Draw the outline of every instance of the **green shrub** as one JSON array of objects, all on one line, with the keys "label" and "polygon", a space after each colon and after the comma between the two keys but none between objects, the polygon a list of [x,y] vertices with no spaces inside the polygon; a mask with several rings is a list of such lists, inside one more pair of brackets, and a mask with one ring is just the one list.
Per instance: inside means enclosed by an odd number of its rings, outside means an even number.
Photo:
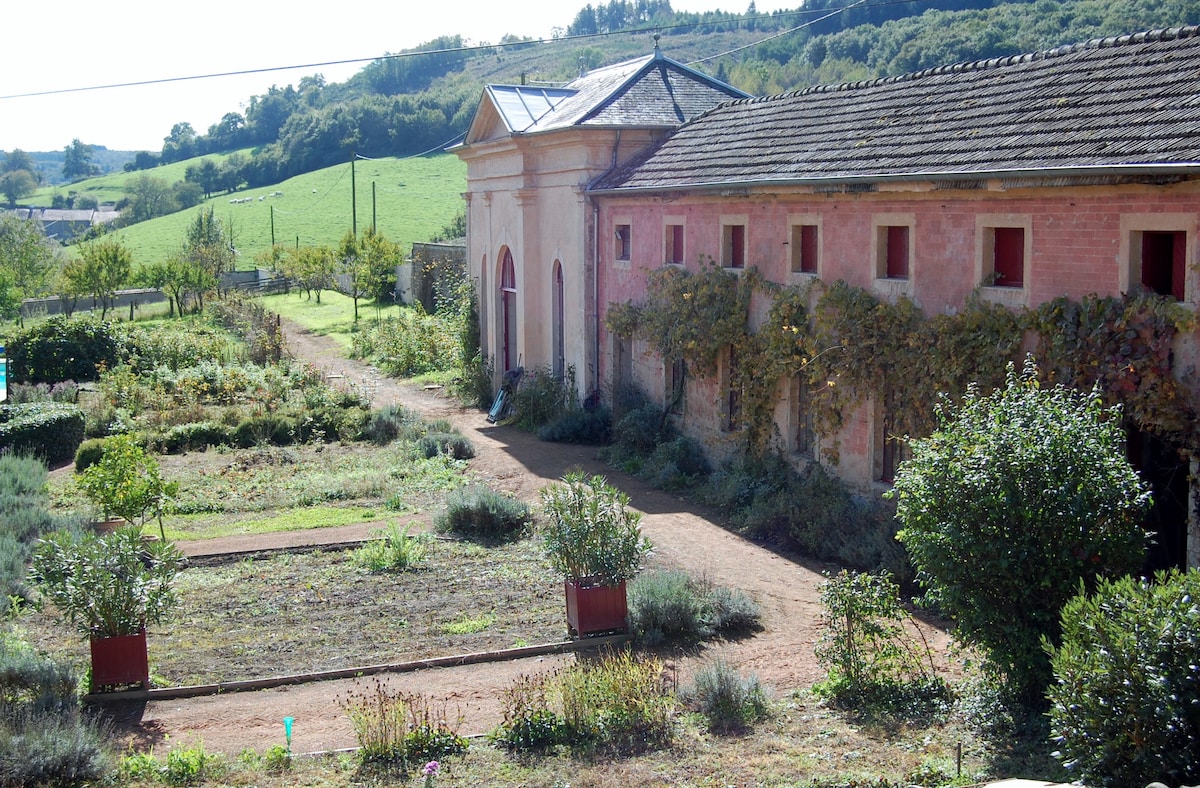
[{"label": "green shrub", "polygon": [[0,407],[0,450],[35,456],[50,464],[57,464],[71,460],[85,436],[85,418],[82,410],[76,405],[51,402],[42,402]]},{"label": "green shrub", "polygon": [[503,720],[490,736],[493,742],[510,751],[542,750],[567,742],[567,733],[562,717],[550,706],[556,674],[542,673],[533,675],[520,675],[501,694],[503,710]]},{"label": "green shrub", "polygon": [[649,456],[658,445],[674,437],[674,432],[661,407],[650,402],[628,411],[617,423],[613,431],[614,450],[621,456],[632,455],[642,457]]},{"label": "green shrub", "polygon": [[475,450],[471,441],[460,433],[447,431],[443,432],[430,432],[419,439],[418,448],[422,455],[427,459],[440,455],[446,455],[458,460],[469,459],[475,456]]},{"label": "green shrub", "polygon": [[169,786],[187,786],[216,780],[224,773],[226,765],[222,754],[205,752],[202,743],[193,746],[170,751],[167,755],[162,767],[161,780]]},{"label": "green shrub", "polygon": [[308,410],[303,410],[297,413],[295,418],[296,428],[294,440],[301,443],[313,443],[342,441],[351,442],[359,440],[364,436],[369,419],[369,413],[364,409],[357,407],[345,408],[331,404]]},{"label": "green shrub", "polygon": [[107,438],[92,438],[82,442],[76,451],[74,469],[76,473],[80,473],[101,460],[107,443]]},{"label": "green shrub", "polygon": [[547,368],[532,368],[526,370],[520,384],[512,394],[511,401],[515,417],[513,421],[514,426],[527,431],[534,431],[556,420],[569,411],[576,408],[576,394],[573,368],[566,376],[557,377]]},{"label": "green shrub", "polygon": [[427,534],[410,535],[408,526],[402,529],[397,523],[392,523],[385,529],[372,533],[373,538],[364,543],[353,552],[352,559],[355,564],[373,573],[392,571],[406,571],[414,568],[423,561],[427,553],[430,539]]},{"label": "green shrub", "polygon": [[350,720],[359,746],[358,757],[365,764],[404,764],[407,753],[406,742],[408,707],[403,693],[389,688],[383,681],[376,679],[369,689],[361,690],[357,688],[348,693],[347,697],[339,701],[341,708]]},{"label": "green shrub", "polygon": [[1099,393],[1040,386],[1037,368],[1030,357],[1019,375],[1010,364],[1005,387],[987,396],[971,386],[957,407],[938,409],[939,428],[927,438],[910,441],[911,458],[898,467],[893,490],[901,529],[896,536],[908,551],[925,592],[923,599],[954,621],[956,640],[977,648],[1031,706],[1042,706],[1052,675],[1043,641],[1058,642],[1063,605],[1084,585],[1137,570],[1144,561],[1145,535],[1142,527],[1152,494],[1126,459],[1127,438],[1119,409],[1105,408]]},{"label": "green shrub", "polygon": [[263,415],[249,418],[239,423],[233,432],[233,441],[238,448],[249,448],[266,445],[287,446],[295,442],[296,426],[292,420],[280,415]]},{"label": "green shrub", "polygon": [[445,509],[435,517],[435,527],[439,530],[479,539],[507,539],[519,536],[530,523],[532,517],[530,507],[512,496],[497,492],[482,484],[470,484],[449,493]]},{"label": "green shrub", "polygon": [[101,780],[109,773],[111,762],[104,731],[77,712],[31,713],[11,712],[0,719],[0,786],[60,786],[86,784]]},{"label": "green shrub", "polygon": [[1051,653],[1055,681],[1049,691],[1052,735],[1065,766],[1077,779],[1096,786],[1144,785],[1155,780],[1174,785],[1200,783],[1200,666],[1196,657],[1200,652],[1200,571],[1159,573],[1152,582],[1128,578],[1101,582],[1093,594],[1076,596],[1062,610],[1062,644]]},{"label": "green shrub", "polygon": [[408,712],[408,726],[405,736],[405,748],[408,761],[414,764],[463,755],[469,749],[469,742],[458,732],[462,722],[461,716],[452,724],[444,703],[436,706],[424,695],[410,694],[405,699]]},{"label": "green shrub", "polygon": [[742,591],[715,585],[705,580],[699,580],[681,570],[655,570],[638,575],[628,586],[628,595],[630,630],[640,642],[650,646],[673,640],[698,640],[720,635],[728,636],[746,633],[759,627],[761,612],[758,604]]},{"label": "green shrub", "polygon": [[538,428],[536,433],[541,441],[593,445],[604,445],[610,441],[612,430],[612,414],[608,408],[601,407],[590,410],[575,408],[569,409],[558,417]]},{"label": "green shrub", "polygon": [[229,427],[218,422],[210,421],[203,421],[176,425],[167,430],[162,436],[160,440],[164,453],[175,454],[203,450],[211,446],[228,445],[233,441],[233,436]]},{"label": "green shrub", "polygon": [[704,665],[697,670],[692,684],[681,692],[681,702],[707,717],[710,729],[719,732],[738,732],[750,725],[766,718],[769,711],[769,704],[766,692],[756,677],[742,678],[737,669],[720,658]]},{"label": "green shrub", "polygon": [[371,412],[365,428],[366,437],[373,443],[377,445],[386,445],[399,439],[403,433],[405,427],[414,423],[418,420],[418,415],[401,405],[390,405]]},{"label": "green shrub", "polygon": [[44,383],[29,384],[19,383],[11,383],[9,387],[9,394],[7,402],[11,404],[21,404],[33,402],[56,402],[70,404],[77,404],[79,387],[74,381],[68,380],[52,384]]},{"label": "green shrub", "polygon": [[588,746],[608,746],[623,750],[637,750],[669,743],[673,735],[676,698],[665,688],[662,663],[657,659],[625,651],[607,654],[594,661],[576,661],[558,675],[556,681],[563,708],[562,719],[572,743]]},{"label": "green shrub", "polygon": [[687,573],[679,570],[651,570],[638,575],[628,584],[628,597],[630,630],[644,645],[653,646],[668,640],[682,638],[699,638],[709,634],[703,620],[703,594]]},{"label": "green shrub", "polygon": [[823,633],[815,649],[818,660],[828,670],[828,679],[819,689],[841,704],[862,709],[873,709],[894,715],[917,716],[948,700],[948,689],[935,671],[931,650],[926,642],[914,643],[912,632],[920,632],[910,614],[901,606],[898,586],[888,573],[862,574],[843,571],[824,582],[821,591]]},{"label": "green shrub", "polygon": [[842,482],[815,462],[798,472],[783,456],[768,454],[760,457],[747,457],[725,464],[711,474],[697,493],[702,502],[725,509],[732,526],[754,538],[782,545],[818,560],[831,561],[859,570],[884,569],[907,581],[912,575],[902,548],[894,539],[897,526],[886,502],[855,497]]},{"label": "green shrub", "polygon": [[93,316],[55,316],[17,332],[9,339],[7,348],[10,380],[22,383],[54,383],[62,381],[96,381],[100,366],[111,367],[121,362],[127,354],[122,341],[111,322],[101,320]]},{"label": "green shrub", "polygon": [[686,489],[692,487],[711,472],[702,447],[693,439],[687,436],[679,435],[657,445],[646,459],[637,475],[657,488],[670,491]]}]

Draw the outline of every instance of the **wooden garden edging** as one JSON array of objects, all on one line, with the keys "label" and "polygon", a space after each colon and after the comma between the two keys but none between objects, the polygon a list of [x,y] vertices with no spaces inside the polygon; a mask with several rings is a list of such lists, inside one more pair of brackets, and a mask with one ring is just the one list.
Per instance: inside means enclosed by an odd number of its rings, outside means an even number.
[{"label": "wooden garden edging", "polygon": [[88,703],[167,700],[246,691],[253,691],[320,681],[349,679],[385,673],[405,673],[425,669],[514,660],[534,656],[569,653],[621,644],[631,638],[627,633],[603,637],[589,638],[515,648],[417,660],[407,662],[355,667],[337,670],[201,685],[184,686],[86,695],[83,700]]}]

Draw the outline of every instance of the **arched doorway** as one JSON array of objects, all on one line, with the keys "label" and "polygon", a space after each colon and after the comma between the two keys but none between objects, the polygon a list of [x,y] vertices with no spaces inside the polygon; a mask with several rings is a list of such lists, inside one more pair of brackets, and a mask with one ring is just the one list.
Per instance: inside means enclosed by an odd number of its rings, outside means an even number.
[{"label": "arched doorway", "polygon": [[519,365],[517,345],[518,318],[517,311],[517,296],[514,261],[510,250],[505,247],[501,261],[499,297],[500,301],[501,354],[502,372],[508,372]]},{"label": "arched doorway", "polygon": [[554,264],[552,296],[552,371],[555,378],[560,379],[565,376],[565,347],[564,324],[564,282],[561,262],[556,260]]}]

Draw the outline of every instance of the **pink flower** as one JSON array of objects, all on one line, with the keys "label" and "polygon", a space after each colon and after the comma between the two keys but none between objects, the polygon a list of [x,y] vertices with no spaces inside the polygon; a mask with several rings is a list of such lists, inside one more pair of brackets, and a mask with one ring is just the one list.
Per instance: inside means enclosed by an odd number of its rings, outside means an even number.
[{"label": "pink flower", "polygon": [[440,768],[440,764],[436,761],[430,761],[425,766],[423,772],[426,776],[435,776],[438,772]]}]

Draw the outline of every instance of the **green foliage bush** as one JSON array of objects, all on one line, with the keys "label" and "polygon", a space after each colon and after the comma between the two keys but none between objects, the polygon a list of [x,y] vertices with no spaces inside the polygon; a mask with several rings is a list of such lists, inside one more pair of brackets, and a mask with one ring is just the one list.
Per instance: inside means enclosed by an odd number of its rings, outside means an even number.
[{"label": "green foliage bush", "polygon": [[577,409],[574,374],[572,369],[563,377],[555,376],[549,368],[527,368],[520,384],[511,396],[512,408],[516,415],[512,423],[516,427],[531,432],[555,421],[570,411]]},{"label": "green foliage bush", "polygon": [[365,428],[365,434],[368,440],[377,445],[386,445],[400,438],[406,427],[418,421],[418,415],[401,405],[389,405],[371,412]]},{"label": "green foliage bush", "polygon": [[284,416],[272,414],[251,417],[239,423],[233,431],[233,441],[238,448],[249,448],[266,445],[287,446],[295,442],[296,428],[295,422]]},{"label": "green foliage bush", "polygon": [[212,446],[229,445],[233,440],[233,431],[226,425],[212,420],[173,425],[158,439],[163,451],[169,454],[178,454],[194,451],[201,451]]},{"label": "green foliage bush", "polygon": [[1143,564],[1144,536],[1141,526],[1151,495],[1125,457],[1125,436],[1119,412],[1102,407],[1096,394],[1039,385],[1036,366],[1029,359],[1020,375],[1010,365],[1006,386],[986,397],[972,386],[957,408],[939,407],[939,429],[927,438],[911,441],[912,458],[898,468],[893,491],[902,528],[897,536],[911,555],[926,601],[953,619],[958,640],[979,648],[1030,706],[1042,704],[1052,675],[1043,640],[1058,644],[1061,609],[1082,585],[1092,587],[1100,578],[1125,575]]},{"label": "green foliage bush", "polygon": [[100,366],[111,367],[123,360],[126,351],[121,338],[111,322],[101,320],[93,316],[54,316],[42,322],[18,331],[9,338],[7,349],[11,381],[23,383],[55,383],[61,381],[94,381],[98,379]]},{"label": "green foliage bush", "polygon": [[639,574],[628,586],[628,598],[630,630],[641,643],[650,646],[673,640],[694,640],[748,633],[760,626],[760,607],[742,591],[721,586],[694,577],[684,571],[658,569]]},{"label": "green foliage bush", "polygon": [[541,530],[545,555],[559,576],[574,581],[592,579],[604,584],[613,585],[631,579],[641,570],[642,562],[653,546],[640,530],[641,514],[629,507],[629,497],[600,475],[586,476],[580,472],[572,472],[563,477],[562,483],[549,485],[540,491],[544,523]]},{"label": "green foliage bush", "polygon": [[519,677],[502,693],[503,721],[491,735],[491,740],[511,751],[537,751],[560,745],[569,745],[586,750],[609,746],[618,750],[638,750],[668,744],[673,736],[676,699],[666,688],[663,678],[663,665],[659,660],[625,651],[605,653],[596,659],[578,661],[561,671]]},{"label": "green foliage bush", "polygon": [[571,408],[556,418],[538,428],[536,432],[538,438],[542,441],[591,445],[604,445],[610,441],[612,429],[612,411],[605,407],[598,407],[593,409]]},{"label": "green foliage bush", "polygon": [[563,725],[571,743],[587,747],[604,746],[620,750],[635,751],[668,744],[673,736],[677,699],[667,690],[663,677],[663,665],[658,659],[623,651],[606,654],[594,661],[577,661],[557,675],[556,681],[561,699]]},{"label": "green foliage bush", "polygon": [[411,377],[434,372],[452,372],[458,368],[461,348],[458,343],[458,321],[455,317],[440,313],[431,316],[417,305],[410,309],[376,324],[366,326],[352,336],[352,357],[372,360],[388,375],[398,377]]},{"label": "green foliage bush", "polygon": [[104,731],[84,718],[78,710],[68,713],[13,713],[0,720],[0,786],[49,786],[89,784],[102,779],[110,772],[111,762]]},{"label": "green foliage bush", "polygon": [[10,634],[3,634],[0,640],[0,786],[73,785],[101,779],[111,769],[104,728],[81,713],[78,702],[78,678],[71,667],[39,655]]},{"label": "green foliage bush", "polygon": [[50,510],[47,488],[48,475],[46,466],[38,459],[3,453],[0,457],[0,594],[7,599],[32,600],[33,595],[26,578],[28,562],[36,541],[46,534],[59,529],[78,530],[81,526],[80,517],[55,515]]},{"label": "green foliage bush", "polygon": [[947,684],[935,673],[931,650],[926,642],[914,643],[920,632],[910,614],[901,605],[898,586],[888,573],[853,573],[843,570],[822,583],[821,592],[823,634],[815,649],[818,660],[828,670],[828,678],[819,689],[842,705],[863,710],[874,710],[897,716],[918,716],[949,700]]},{"label": "green foliage bush", "polygon": [[1097,786],[1144,785],[1154,780],[1173,785],[1200,783],[1200,628],[1200,571],[1159,573],[1152,582],[1129,577],[1101,581],[1092,594],[1075,596],[1062,610],[1062,644],[1051,653],[1055,681],[1049,690],[1052,736],[1065,767],[1078,780]]},{"label": "green foliage bush", "polygon": [[819,560],[833,561],[858,570],[885,569],[904,580],[912,576],[903,549],[894,539],[897,526],[884,503],[853,496],[843,482],[815,462],[798,471],[782,456],[771,453],[759,457],[747,456],[727,463],[715,470],[697,492],[699,500],[727,511],[731,526],[754,538],[777,544]]},{"label": "green foliage bush", "polygon": [[372,534],[372,538],[355,550],[352,556],[353,563],[373,573],[392,571],[406,571],[416,568],[425,558],[430,540],[427,534],[411,535],[408,527],[401,528],[397,523],[392,523],[386,528]]},{"label": "green foliage bush", "polygon": [[107,438],[91,438],[82,442],[76,451],[74,465],[75,473],[80,473],[101,460],[107,443]]},{"label": "green foliage bush", "polygon": [[0,407],[0,449],[14,453],[35,456],[51,464],[57,464],[71,460],[85,436],[85,415],[77,405],[52,402],[33,403]]},{"label": "green foliage bush", "polygon": [[447,431],[443,432],[435,431],[423,435],[418,442],[419,451],[427,459],[440,455],[445,455],[457,460],[469,459],[475,456],[475,450],[472,442],[460,433]]},{"label": "green foliage bush", "polygon": [[73,381],[68,380],[52,384],[44,383],[27,384],[21,383],[10,383],[8,404],[19,404],[50,401],[71,404],[76,403],[78,399],[79,386]]},{"label": "green foliage bush", "polygon": [[495,491],[483,484],[469,484],[450,493],[446,501],[446,508],[435,516],[435,527],[440,531],[452,532],[466,537],[487,540],[498,540],[509,539],[519,536],[532,521],[532,513],[528,505],[512,496]]},{"label": "green foliage bush", "polygon": [[711,730],[722,733],[742,731],[754,723],[765,719],[769,713],[769,702],[766,691],[755,675],[744,679],[737,669],[722,659],[716,659],[698,668],[691,685],[680,691],[680,699],[682,703],[705,716]]},{"label": "green foliage bush", "polygon": [[562,716],[552,707],[555,673],[541,673],[532,675],[520,675],[501,694],[503,717],[501,724],[491,733],[491,740],[510,752],[543,750],[568,741],[567,733]]}]

